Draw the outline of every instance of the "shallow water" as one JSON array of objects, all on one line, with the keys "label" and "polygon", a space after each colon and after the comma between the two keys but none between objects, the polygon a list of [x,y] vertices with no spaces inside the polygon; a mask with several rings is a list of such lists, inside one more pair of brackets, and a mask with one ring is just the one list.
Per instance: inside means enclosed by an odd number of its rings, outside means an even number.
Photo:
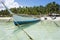
[{"label": "shallow water", "polygon": [[[0,21],[0,40],[30,40],[30,38],[27,35],[28,34],[30,37],[33,38],[33,40],[60,40],[60,21],[55,21],[55,23],[51,21],[41,21],[37,23],[32,23],[32,24],[30,23],[30,24],[26,24],[26,25],[24,24],[24,25],[20,25],[20,27],[19,28],[18,27],[14,25],[14,23],[13,22],[7,22],[7,21]],[[58,24],[58,26],[56,24]],[[22,29],[23,28],[23,30]],[[23,30],[25,30],[23,31]],[[26,31],[24,32],[24,31]],[[27,32],[25,33],[25,32]],[[55,24],[56,23],[56,24]],[[59,26],[59,27],[58,26]],[[26,33],[27,33],[27,34]]]}]

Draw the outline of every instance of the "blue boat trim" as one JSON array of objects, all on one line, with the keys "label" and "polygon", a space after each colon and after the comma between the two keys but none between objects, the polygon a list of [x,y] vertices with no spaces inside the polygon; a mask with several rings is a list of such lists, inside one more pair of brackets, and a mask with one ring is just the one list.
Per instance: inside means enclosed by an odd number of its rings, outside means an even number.
[{"label": "blue boat trim", "polygon": [[31,23],[39,22],[41,20],[32,20],[28,21],[14,21],[15,26],[16,25],[19,25]]}]

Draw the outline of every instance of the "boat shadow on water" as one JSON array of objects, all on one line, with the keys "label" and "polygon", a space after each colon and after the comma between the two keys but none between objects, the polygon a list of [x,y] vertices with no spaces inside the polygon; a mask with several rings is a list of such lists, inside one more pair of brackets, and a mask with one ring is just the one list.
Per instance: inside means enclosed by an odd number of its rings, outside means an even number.
[{"label": "boat shadow on water", "polygon": [[28,36],[30,40],[35,40],[28,34],[29,33],[24,30],[24,29],[29,27],[39,22],[33,22],[35,23],[30,23],[21,25],[17,25],[18,28],[16,30],[15,29],[13,33],[17,33],[21,31],[22,31]]},{"label": "boat shadow on water", "polygon": [[33,23],[24,24],[20,25],[17,25],[17,29],[16,30],[15,29],[13,33],[16,33],[23,30],[24,29],[29,27],[39,22],[35,22]]}]

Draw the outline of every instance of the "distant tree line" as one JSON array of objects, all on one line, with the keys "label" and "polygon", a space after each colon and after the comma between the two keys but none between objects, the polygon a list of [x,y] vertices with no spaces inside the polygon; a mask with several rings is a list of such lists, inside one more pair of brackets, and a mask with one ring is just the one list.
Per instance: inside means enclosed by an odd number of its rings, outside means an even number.
[{"label": "distant tree line", "polygon": [[[52,3],[49,3],[45,6],[40,5],[40,6],[29,7],[25,7],[13,8],[10,9],[13,13],[18,14],[22,14],[35,15],[45,15],[49,14],[56,13],[60,14],[60,5],[54,2],[50,2]],[[1,10],[0,12],[0,16],[13,16],[6,10]]]}]

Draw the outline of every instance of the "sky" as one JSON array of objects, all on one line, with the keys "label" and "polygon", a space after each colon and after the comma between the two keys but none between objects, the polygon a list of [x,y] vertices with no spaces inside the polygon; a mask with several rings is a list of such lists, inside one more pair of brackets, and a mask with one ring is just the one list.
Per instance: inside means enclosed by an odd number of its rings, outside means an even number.
[{"label": "sky", "polygon": [[36,6],[43,5],[44,6],[51,2],[55,1],[56,3],[60,4],[60,0],[14,0],[23,6]]},{"label": "sky", "polygon": [[[1,1],[3,1],[5,5],[9,8],[14,8],[14,7],[18,8],[19,6],[23,7],[24,6],[30,6],[28,7],[33,6],[38,6],[43,5],[44,6],[51,2],[55,1],[57,4],[60,4],[60,0],[0,0]],[[4,10],[5,8],[1,3],[0,1],[0,10]]]}]

